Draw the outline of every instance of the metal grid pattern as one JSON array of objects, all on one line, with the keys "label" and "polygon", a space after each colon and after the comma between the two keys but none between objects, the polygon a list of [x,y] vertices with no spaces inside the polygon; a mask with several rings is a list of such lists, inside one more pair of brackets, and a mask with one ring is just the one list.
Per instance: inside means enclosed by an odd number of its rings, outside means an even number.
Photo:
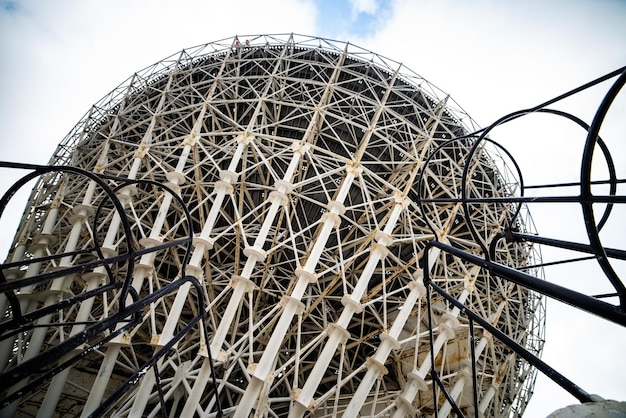
[{"label": "metal grid pattern", "polygon": [[[5,390],[8,395],[25,386],[28,393],[12,397],[7,411],[75,416],[106,412],[115,416],[235,416],[397,416],[450,413],[451,406],[442,395],[433,403],[432,366],[462,412],[507,417],[523,412],[534,381],[534,371],[508,347],[461,315],[460,309],[439,295],[428,296],[422,280],[426,269],[431,280],[536,355],[543,346],[544,300],[534,293],[431,246],[428,266],[423,263],[426,243],[435,239],[477,255],[506,227],[529,233],[532,224],[523,207],[509,203],[461,203],[452,199],[518,196],[520,183],[505,154],[487,142],[474,151],[475,137],[451,141],[477,129],[469,117],[446,95],[398,63],[346,43],[289,34],[229,39],[185,50],[139,72],[95,105],[61,144],[49,164],[75,167],[98,175],[106,185],[80,173],[57,170],[43,173],[33,192],[9,258],[18,267],[4,272],[8,281],[50,273],[49,279],[16,288],[22,313],[57,307],[1,341],[2,367],[9,371],[31,359],[48,358],[52,367],[82,352],[69,366],[33,385],[31,380],[46,371],[23,370]],[[536,264],[538,255],[531,243],[500,241],[494,256],[499,263],[515,268]],[[95,324],[106,325],[60,356],[41,356]],[[106,283],[115,283],[104,291],[59,308],[59,301],[98,290]],[[137,307],[132,316],[114,317],[128,307]],[[471,398],[475,383],[478,403]]]}]

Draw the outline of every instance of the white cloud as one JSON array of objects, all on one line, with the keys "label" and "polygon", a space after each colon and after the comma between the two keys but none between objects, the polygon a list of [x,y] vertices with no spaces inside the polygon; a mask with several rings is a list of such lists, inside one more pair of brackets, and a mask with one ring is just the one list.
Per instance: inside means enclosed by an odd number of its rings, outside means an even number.
[{"label": "white cloud", "polygon": [[[311,33],[315,31],[315,9],[310,1],[283,0],[226,2],[185,0],[174,3],[144,0],[129,2],[118,0],[102,2],[63,1],[59,2],[31,1],[20,2],[21,13],[14,15],[3,14],[0,18],[0,55],[3,61],[1,78],[3,131],[9,128],[20,135],[40,141],[47,137],[53,147],[91,105],[134,72],[184,48],[239,34],[300,32]],[[15,124],[16,118],[35,118],[40,121],[36,130],[25,123]],[[52,133],[50,125],[63,124]],[[41,131],[42,125],[46,127],[45,133]]]},{"label": "white cloud", "polygon": [[353,16],[362,13],[372,14],[376,13],[378,6],[376,0],[349,0],[352,10]]}]

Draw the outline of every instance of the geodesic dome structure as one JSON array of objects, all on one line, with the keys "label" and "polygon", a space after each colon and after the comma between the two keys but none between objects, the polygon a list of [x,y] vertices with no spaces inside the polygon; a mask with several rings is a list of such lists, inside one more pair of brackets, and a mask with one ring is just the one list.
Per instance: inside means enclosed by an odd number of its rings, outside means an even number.
[{"label": "geodesic dome structure", "polygon": [[[537,253],[531,244],[493,239],[505,229],[526,232],[533,226],[522,205],[484,201],[479,198],[517,196],[519,179],[506,154],[489,141],[476,142],[473,122],[449,97],[399,63],[346,43],[294,35],[231,38],[185,50],[137,73],[96,104],[61,143],[47,168],[34,168],[39,179],[19,227],[6,269],[7,312],[1,350],[3,373],[12,379],[3,386],[6,411],[74,416],[105,413],[114,416],[273,416],[284,417],[448,415],[452,409],[489,416],[512,416],[522,413],[530,397],[535,372],[522,357],[463,315],[463,310],[424,286],[424,276],[534,354],[542,351],[544,311],[541,296],[428,244],[435,240],[474,254],[490,253],[499,263],[515,268],[536,265]],[[435,388],[435,378],[448,390],[454,405]]]}]

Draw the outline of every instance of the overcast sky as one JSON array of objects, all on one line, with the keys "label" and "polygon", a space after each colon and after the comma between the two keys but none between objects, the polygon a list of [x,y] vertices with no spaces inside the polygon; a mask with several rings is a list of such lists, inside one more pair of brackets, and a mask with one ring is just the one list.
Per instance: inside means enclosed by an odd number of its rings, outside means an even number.
[{"label": "overcast sky", "polygon": [[[236,35],[292,32],[347,41],[401,62],[452,96],[483,127],[509,112],[533,106],[626,64],[626,1],[610,0],[527,1],[464,0],[362,0],[350,1],[320,0],[163,1],[147,0],[0,0],[0,160],[46,164],[56,146],[94,103],[135,72],[184,48]],[[586,390],[611,399],[626,400],[626,330],[550,302],[545,360]],[[529,123],[506,127],[493,135],[518,157],[527,182],[576,181],[584,136],[569,136],[569,129],[544,117],[537,117]],[[533,211],[541,235],[584,241],[579,208],[543,208]],[[543,416],[576,400],[540,375],[527,417]],[[609,143],[622,179],[626,168],[626,104],[623,97],[613,111]],[[546,270],[549,280],[562,284],[580,282],[586,285],[603,279],[592,266],[589,274],[584,268]],[[608,85],[563,104],[589,123]],[[624,248],[624,222],[612,224],[606,238],[612,247]],[[3,258],[15,225],[0,224],[0,254]],[[0,173],[1,192],[6,190],[8,175]]]}]

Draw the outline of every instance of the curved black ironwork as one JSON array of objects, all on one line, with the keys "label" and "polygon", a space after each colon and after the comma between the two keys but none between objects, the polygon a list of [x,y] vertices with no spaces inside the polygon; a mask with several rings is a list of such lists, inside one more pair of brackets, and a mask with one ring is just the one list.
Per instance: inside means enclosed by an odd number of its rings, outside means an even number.
[{"label": "curved black ironwork", "polygon": [[619,296],[621,309],[626,311],[626,287],[620,279],[610,263],[599,236],[599,231],[596,223],[593,209],[594,197],[591,191],[591,169],[593,154],[600,128],[609,108],[626,82],[626,70],[624,70],[604,98],[593,120],[586,140],[581,167],[581,204],[583,211],[587,233],[591,246],[603,271],[608,279],[615,288]]},{"label": "curved black ironwork", "polygon": [[[606,320],[626,327],[626,288],[623,281],[612,266],[610,260],[626,260],[626,249],[604,247],[600,238],[600,232],[607,223],[616,205],[626,203],[626,196],[618,192],[618,185],[626,182],[618,176],[615,164],[606,141],[599,136],[600,129],[610,107],[626,82],[626,66],[573,90],[532,108],[514,112],[504,116],[484,129],[447,141],[473,141],[471,149],[464,161],[461,191],[461,196],[438,198],[424,198],[426,188],[425,173],[431,160],[444,144],[434,150],[426,160],[419,176],[417,190],[420,208],[424,213],[424,205],[459,203],[464,207],[463,216],[482,252],[477,254],[438,240],[434,225],[426,219],[436,239],[427,244],[422,265],[427,267],[430,249],[436,248],[444,257],[457,257],[494,275],[550,298],[557,300]],[[498,126],[532,113],[542,113],[566,118],[584,129],[587,133],[580,168],[580,182],[538,185],[524,187],[521,172],[512,155],[498,144],[486,136]],[[518,231],[511,222],[500,231],[495,231],[490,242],[483,243],[472,224],[471,205],[484,203],[518,204],[513,220],[518,217],[521,206],[533,203],[578,203],[582,209],[585,228],[589,240],[588,244],[550,238]],[[433,347],[434,325],[431,312],[432,308],[433,292],[459,310],[469,323],[469,348],[474,363],[475,335],[474,324],[478,324],[483,330],[504,343],[513,351],[582,402],[591,402],[599,400],[596,395],[591,395],[551,367],[499,329],[486,318],[471,310],[430,279],[429,272],[425,267],[423,279],[427,289],[428,314],[430,343]],[[514,164],[520,179],[520,196],[508,196],[470,197],[467,189],[470,179],[471,162],[484,142],[492,143],[504,151]],[[545,266],[591,259],[596,260],[615,292],[601,295],[588,295],[528,274],[524,270],[540,268]],[[583,255],[570,259],[525,266],[508,266],[498,263],[495,259],[496,248],[502,240],[529,245],[537,244],[568,250]],[[572,114],[547,107],[584,90],[615,78],[598,109],[590,125]],[[575,196],[556,196],[524,197],[524,190],[578,186],[581,192]],[[596,144],[604,157],[608,175],[608,180],[592,181],[591,168]],[[437,389],[441,391],[457,415],[463,416],[462,412],[438,378],[436,368],[431,365],[431,372],[433,396],[437,400]],[[608,195],[594,195],[591,188],[596,185],[608,185]],[[478,416],[478,395],[475,382],[472,386],[474,407],[474,416]],[[598,222],[593,206],[598,203],[606,204]],[[602,299],[617,297],[619,301],[616,305]],[[476,368],[472,367],[472,379],[476,381]]]},{"label": "curved black ironwork", "polygon": [[[206,320],[207,304],[202,286],[195,277],[187,275],[185,270],[190,258],[194,231],[189,210],[180,196],[171,188],[155,180],[136,180],[94,173],[77,167],[65,166],[47,166],[6,162],[0,162],[0,168],[20,169],[30,171],[13,184],[0,200],[0,217],[16,192],[28,182],[47,173],[55,173],[83,176],[93,181],[103,190],[106,197],[100,201],[94,212],[91,238],[92,246],[79,250],[0,264],[0,293],[6,294],[12,316],[0,323],[0,341],[40,326],[76,325],[80,322],[36,324],[40,319],[78,305],[83,301],[101,296],[109,292],[116,292],[118,311],[97,320],[84,322],[86,328],[27,360],[9,367],[0,374],[0,408],[4,408],[29,393],[40,388],[57,374],[68,368],[141,322],[141,310],[168,295],[175,294],[182,285],[189,283],[196,289],[197,299],[196,313],[181,330],[159,350],[154,353],[133,375],[101,404],[90,416],[100,416],[151,368],[155,370],[157,377],[157,389],[161,396],[163,412],[167,410],[163,397],[162,383],[155,363],[188,332],[195,326],[202,327],[209,361],[211,366],[214,391],[218,416],[223,416],[212,356],[210,352]],[[117,194],[122,188],[139,184],[159,188],[173,197],[183,212],[188,233],[186,237],[141,249],[135,248],[130,221]],[[103,267],[108,277],[108,283],[44,306],[33,311],[22,313],[17,294],[22,287],[40,284],[74,274],[91,271],[97,267]],[[131,285],[133,277],[133,268],[140,256],[180,246],[184,248],[179,278],[164,286],[145,295],[140,295]],[[120,217],[126,251],[121,254],[106,257],[95,233],[101,220],[103,208],[109,201]],[[96,253],[97,259],[28,277],[7,280],[4,270],[22,268],[32,264]],[[124,277],[119,279],[110,267],[120,263],[126,266]],[[16,388],[16,382],[27,382]],[[110,181],[118,185],[111,187]]]}]

